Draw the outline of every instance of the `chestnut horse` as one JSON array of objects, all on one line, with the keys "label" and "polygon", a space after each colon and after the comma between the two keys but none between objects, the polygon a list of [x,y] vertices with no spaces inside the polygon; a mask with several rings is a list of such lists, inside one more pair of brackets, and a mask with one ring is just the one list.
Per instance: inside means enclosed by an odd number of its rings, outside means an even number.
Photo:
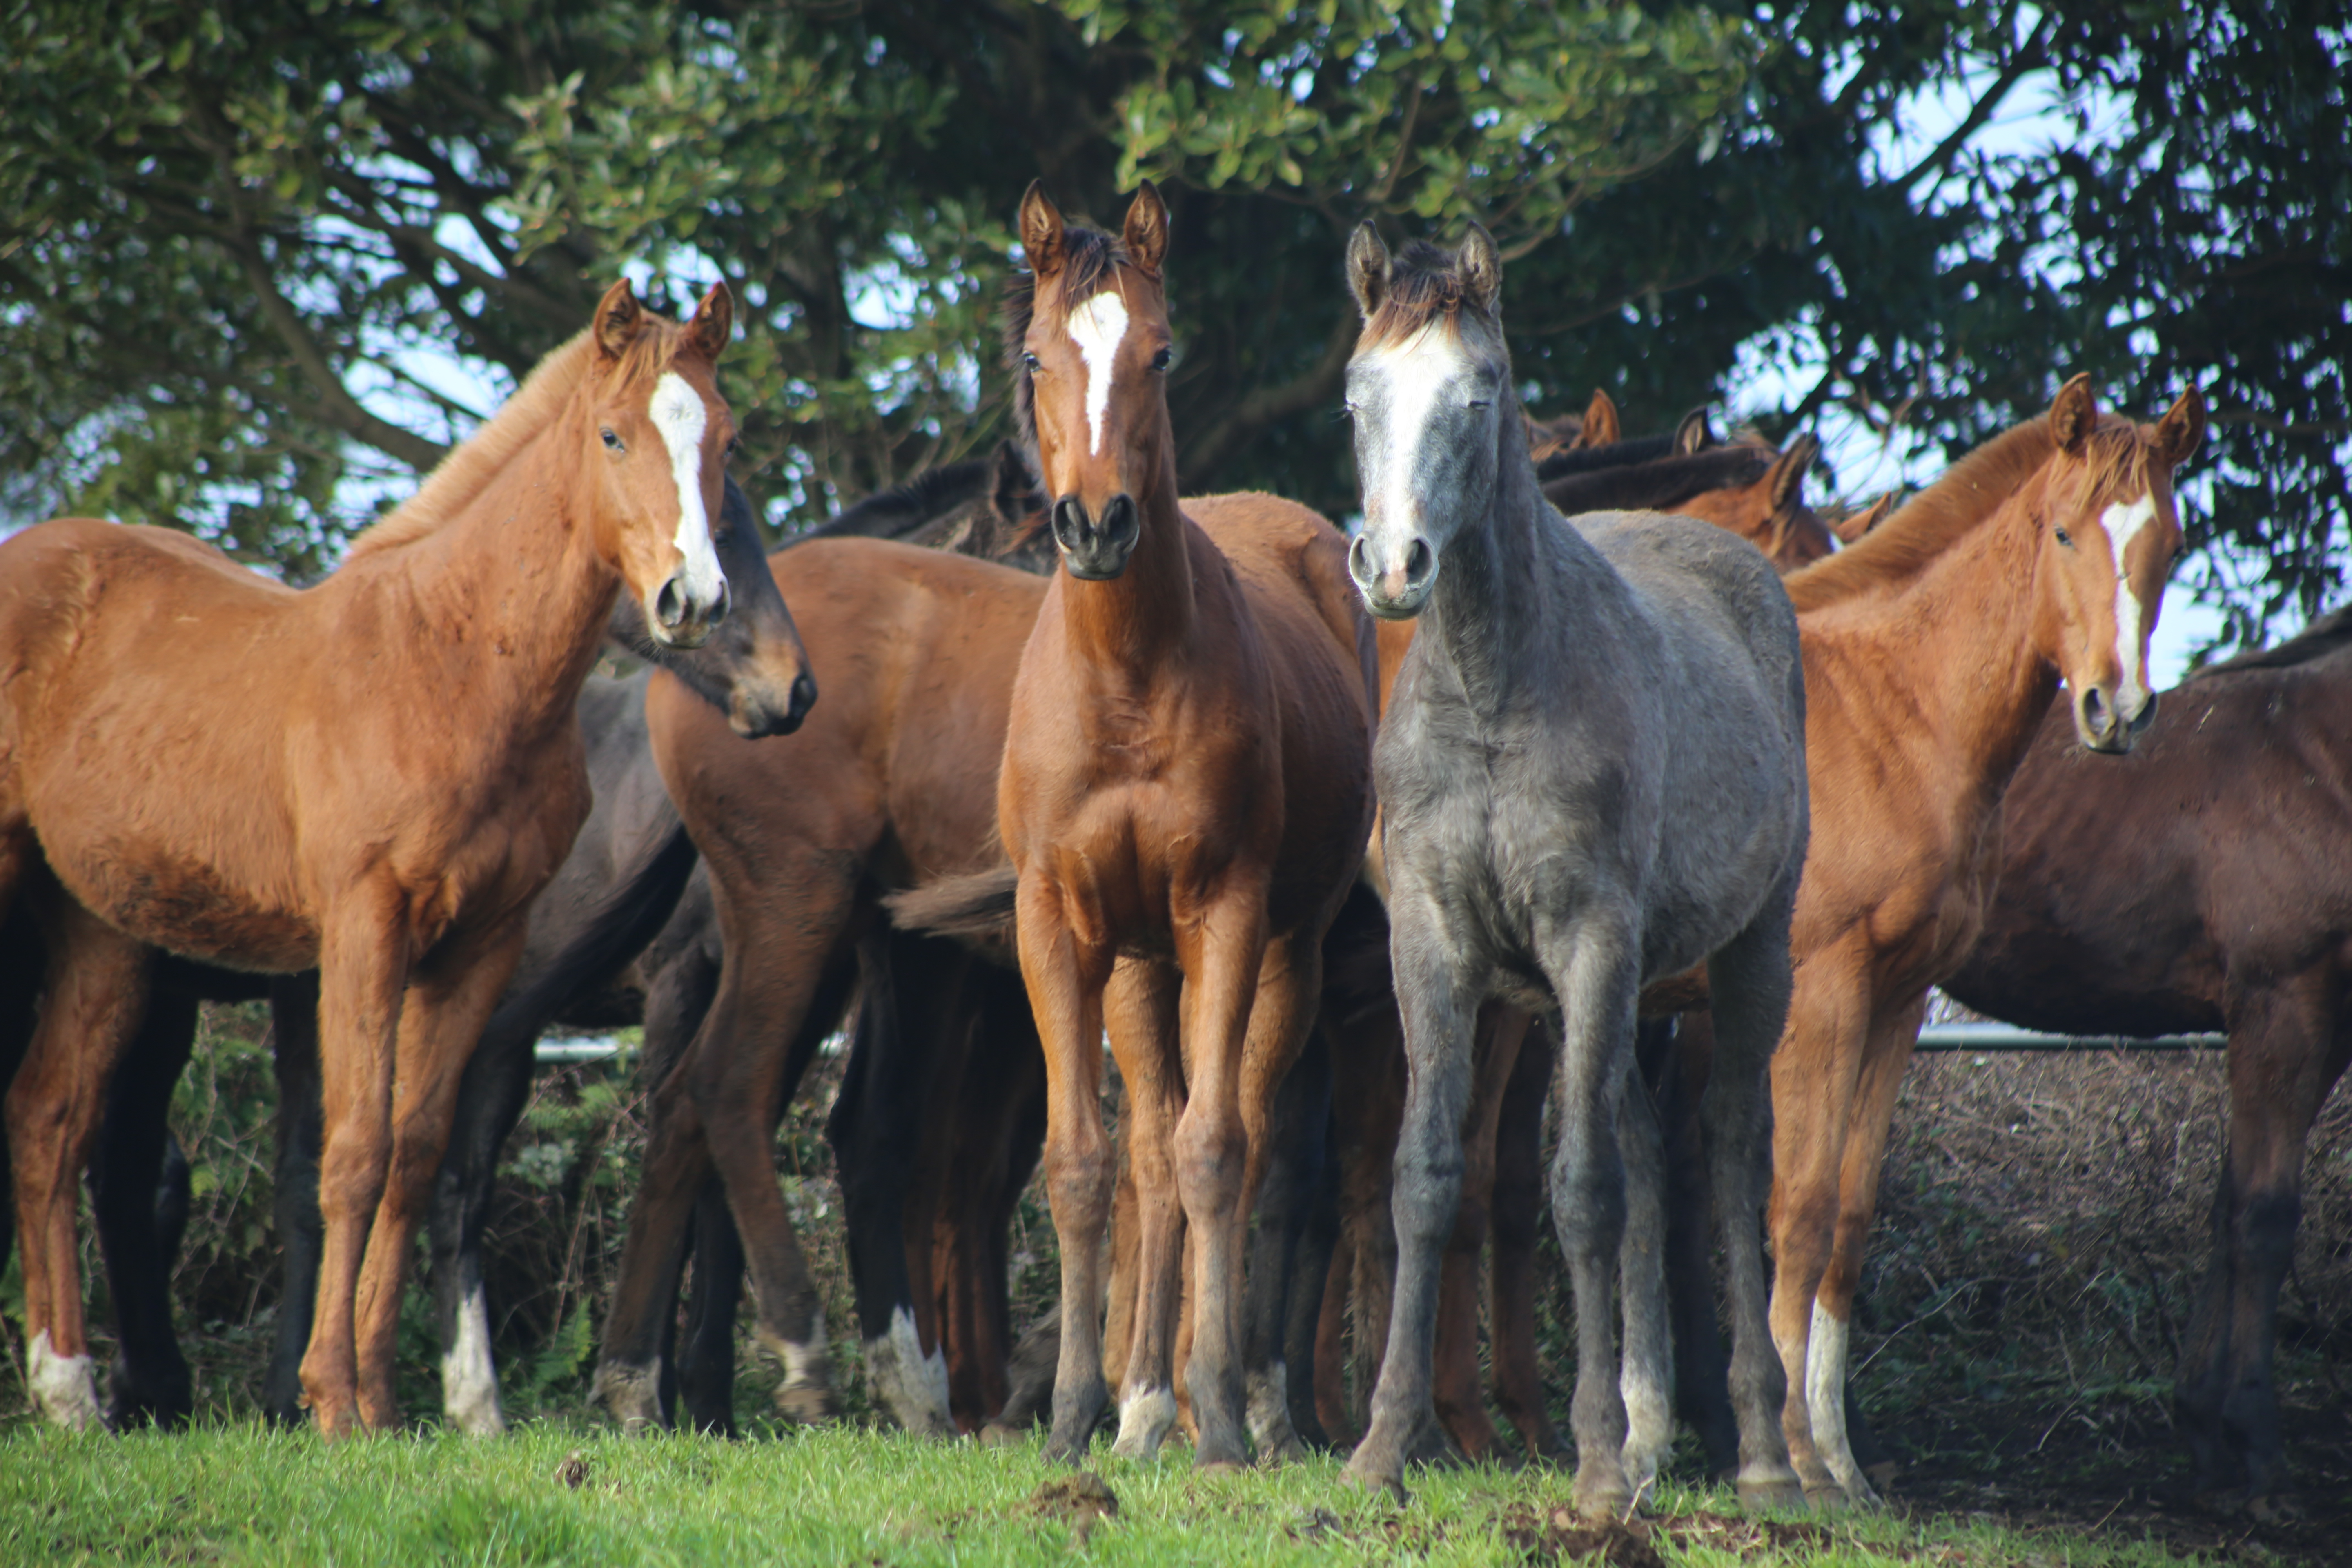
[{"label": "chestnut horse", "polygon": [[33,527],[0,546],[0,906],[26,897],[42,918],[50,958],[42,1016],[6,1102],[25,1268],[30,1382],[51,1417],[83,1426],[98,1419],[74,1248],[76,1188],[105,1106],[110,1075],[140,1018],[155,949],[266,973],[321,969],[325,1259],[304,1388],[323,1434],[394,1422],[394,1343],[407,1251],[433,1182],[460,1071],[520,949],[529,901],[559,865],[589,806],[573,705],[624,582],[663,642],[705,640],[727,609],[709,530],[733,423],[713,377],[732,321],[730,297],[715,288],[683,328],[649,316],[623,283],[606,293],[591,329],[548,358],[492,422],[444,462],[411,501],[355,541],[344,565],[315,588],[294,592],[255,576],[184,534],[72,519]]},{"label": "chestnut horse", "polygon": [[[2201,438],[2204,406],[2192,388],[2152,427],[2098,414],[2085,376],[2060,391],[2049,413],[1987,442],[1856,544],[1786,579],[1802,629],[1815,834],[1791,928],[1796,976],[1788,1030],[1771,1065],[1774,1137],[1772,1332],[1788,1378],[1783,1423],[1793,1464],[1812,1497],[1875,1500],[1849,1448],[1843,1418],[1848,1324],[1899,1080],[1916,1041],[1927,988],[1955,972],[1977,939],[1998,873],[2000,796],[2064,678],[2077,737],[2094,752],[2124,752],[2155,713],[2146,678],[2147,646],[2179,536],[2169,476]],[[1734,1367],[1735,1407],[1758,1397]]]},{"label": "chestnut horse", "polygon": [[2278,1292],[2293,1258],[2305,1141],[2314,1120],[2352,1055],[2352,611],[2339,609],[2278,647],[2219,663],[2164,695],[2157,716],[2129,758],[2112,763],[2082,755],[2072,727],[2054,710],[2035,736],[2002,805],[2000,880],[1974,952],[1941,985],[1970,1007],[2030,1026],[2072,1032],[2156,1034],[2227,1029],[2230,1090],[2227,1149],[2213,1198],[2210,1268],[2181,1348],[2175,1389],[2177,1423],[2195,1458],[2197,1491],[2266,1516],[2289,1500],[2273,1365]]},{"label": "chestnut horse", "polygon": [[1172,1367],[1185,1242],[1198,1298],[1187,1381],[1204,1468],[1244,1461],[1240,1302],[1245,1225],[1265,1163],[1267,1109],[1316,1017],[1324,935],[1355,877],[1370,824],[1373,640],[1347,585],[1344,539],[1314,512],[1267,498],[1237,500],[1209,531],[1180,509],[1163,375],[1172,356],[1161,280],[1168,214],[1148,182],[1129,208],[1120,239],[1065,222],[1037,184],[1024,197],[1019,225],[1031,271],[1011,295],[1019,405],[1034,431],[1065,571],[1051,582],[1017,673],[998,796],[1000,830],[1015,874],[1019,960],[1047,1059],[1046,1173],[1061,1251],[1063,1319],[1050,1458],[1080,1459],[1107,1398],[1101,1362],[1101,1263],[1114,1170],[1097,1099],[1106,1025],[1129,1094],[1128,1133],[1141,1207],[1136,1331],[1122,1389],[1119,1453],[1148,1457],[1175,1419]]}]

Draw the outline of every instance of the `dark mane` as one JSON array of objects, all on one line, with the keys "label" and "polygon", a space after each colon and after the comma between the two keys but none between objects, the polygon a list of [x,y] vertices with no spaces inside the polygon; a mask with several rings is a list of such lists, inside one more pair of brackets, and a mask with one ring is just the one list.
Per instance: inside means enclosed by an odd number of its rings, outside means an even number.
[{"label": "dark mane", "polygon": [[[1036,446],[1032,385],[1024,360],[1025,341],[1034,317],[1036,279],[1033,270],[1015,273],[1007,282],[1002,304],[1004,362],[1013,377],[1015,425],[1026,447],[1034,452]],[[1119,266],[1129,264],[1124,243],[1109,235],[1081,224],[1069,223],[1063,232],[1062,297],[1065,300],[1086,300],[1098,290],[1097,286]]]},{"label": "dark mane", "polygon": [[1761,446],[1729,446],[1686,456],[1631,463],[1552,479],[1543,484],[1544,496],[1564,514],[1606,510],[1669,510],[1700,493],[1755,484],[1766,475],[1780,454]]},{"label": "dark mane", "polygon": [[1599,469],[1631,464],[1653,462],[1674,456],[1675,437],[1672,432],[1664,435],[1632,437],[1596,447],[1560,449],[1538,460],[1537,467],[1538,482],[1547,483]]},{"label": "dark mane", "polygon": [[1364,326],[1361,342],[1366,345],[1402,341],[1433,321],[1443,320],[1450,330],[1457,330],[1465,295],[1454,254],[1425,239],[1410,240],[1391,260],[1380,306]]},{"label": "dark mane", "polygon": [[857,536],[896,540],[961,507],[988,496],[994,478],[994,464],[992,458],[973,458],[929,469],[900,484],[866,498],[823,523],[788,537],[783,542],[787,547],[817,539]]},{"label": "dark mane", "polygon": [[2352,645],[2352,604],[2324,614],[2290,639],[2268,648],[2242,653],[2192,672],[2189,681],[2258,669],[2291,668],[2315,661]]}]

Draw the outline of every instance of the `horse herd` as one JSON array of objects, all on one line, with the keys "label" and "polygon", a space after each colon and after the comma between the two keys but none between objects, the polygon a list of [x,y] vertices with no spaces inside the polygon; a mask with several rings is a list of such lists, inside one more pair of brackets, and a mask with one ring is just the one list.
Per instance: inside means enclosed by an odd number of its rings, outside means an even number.
[{"label": "horse herd", "polygon": [[[394,1333],[409,1248],[428,1221],[448,1419],[478,1433],[501,1428],[480,1252],[491,1179],[548,1024],[644,1021],[650,1133],[594,1385],[622,1424],[732,1427],[733,1324],[745,1270],[786,1415],[832,1414],[826,1325],[772,1169],[772,1130],[822,1040],[855,1019],[833,1117],[866,1370],[879,1405],[913,1432],[1005,1434],[1050,1409],[1049,1455],[1080,1459],[1116,1396],[1117,1451],[1149,1457],[1182,1421],[1205,1467],[1352,1442],[1351,1479],[1398,1490],[1413,1458],[1497,1451],[1477,1372],[1485,1247],[1496,1398],[1532,1457],[1565,1456],[1536,1383],[1534,1247],[1546,1188],[1576,1304],[1575,1497],[1593,1513],[1637,1504],[1682,1414],[1751,1500],[1871,1501],[1846,1412],[1847,1332],[1898,1087],[1931,985],[2019,1022],[2097,1032],[2228,1028],[2232,1100],[2210,1279],[2184,1350],[2177,1404],[2204,1487],[2265,1509],[2287,1493],[2270,1360],[2307,1130],[2347,1055],[2338,1012],[2352,931],[2346,842],[2352,626],[2336,617],[2155,700],[2146,647],[2179,538],[2170,481],[2206,423],[2193,387],[2150,426],[2100,412],[2084,376],[1913,500],[1830,531],[1801,497],[1812,447],[1620,437],[1604,398],[1572,441],[1521,415],[1500,328],[1501,260],[1486,235],[1391,254],[1366,224],[1347,257],[1363,333],[1346,376],[1365,521],[1352,542],[1308,510],[1261,494],[1180,499],[1167,405],[1166,208],[1147,184],[1114,237],[1025,196],[1007,342],[1024,447],[929,475],[762,557],[713,371],[732,327],[723,287],[677,326],[615,285],[583,332],[312,589],[277,586],[179,533],[61,519],[0,543],[0,1037],[30,1391],[60,1424],[181,1419],[192,1403],[164,1290],[183,1166],[163,1119],[204,998],[270,999],[281,1088],[278,1200],[288,1277],[267,1406],[331,1435],[394,1425]],[[1060,1247],[1061,1306],[1016,1349],[1006,1319],[1006,1221],[1040,1154]],[[88,1350],[74,1231],[87,1169],[121,1344],[105,1406]],[[654,667],[624,681],[590,678],[607,638]],[[1104,1124],[1105,1039],[1118,1073],[1120,1138]]]}]

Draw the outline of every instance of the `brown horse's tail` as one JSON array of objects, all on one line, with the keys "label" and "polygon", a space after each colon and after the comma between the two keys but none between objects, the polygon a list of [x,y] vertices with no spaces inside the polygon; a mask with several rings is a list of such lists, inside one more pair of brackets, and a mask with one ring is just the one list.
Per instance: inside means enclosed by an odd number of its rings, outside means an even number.
[{"label": "brown horse's tail", "polygon": [[959,877],[948,878],[887,896],[883,900],[898,930],[950,938],[973,945],[1013,945],[1017,872],[1008,865]]}]

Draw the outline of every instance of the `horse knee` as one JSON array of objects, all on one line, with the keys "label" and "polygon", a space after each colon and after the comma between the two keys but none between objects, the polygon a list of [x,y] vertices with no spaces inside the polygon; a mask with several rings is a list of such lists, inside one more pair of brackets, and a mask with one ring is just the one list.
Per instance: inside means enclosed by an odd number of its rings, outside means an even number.
[{"label": "horse knee", "polygon": [[1204,1117],[1188,1114],[1179,1121],[1174,1141],[1175,1174],[1189,1210],[1199,1201],[1220,1205],[1239,1194],[1246,1142],[1239,1124],[1214,1122]]},{"label": "horse knee", "polygon": [[2263,1279],[2282,1277],[2292,1262],[2294,1238],[2300,1221],[2302,1205],[2299,1191],[2264,1193],[2248,1200],[2239,1216],[2237,1244],[2246,1264]]}]

